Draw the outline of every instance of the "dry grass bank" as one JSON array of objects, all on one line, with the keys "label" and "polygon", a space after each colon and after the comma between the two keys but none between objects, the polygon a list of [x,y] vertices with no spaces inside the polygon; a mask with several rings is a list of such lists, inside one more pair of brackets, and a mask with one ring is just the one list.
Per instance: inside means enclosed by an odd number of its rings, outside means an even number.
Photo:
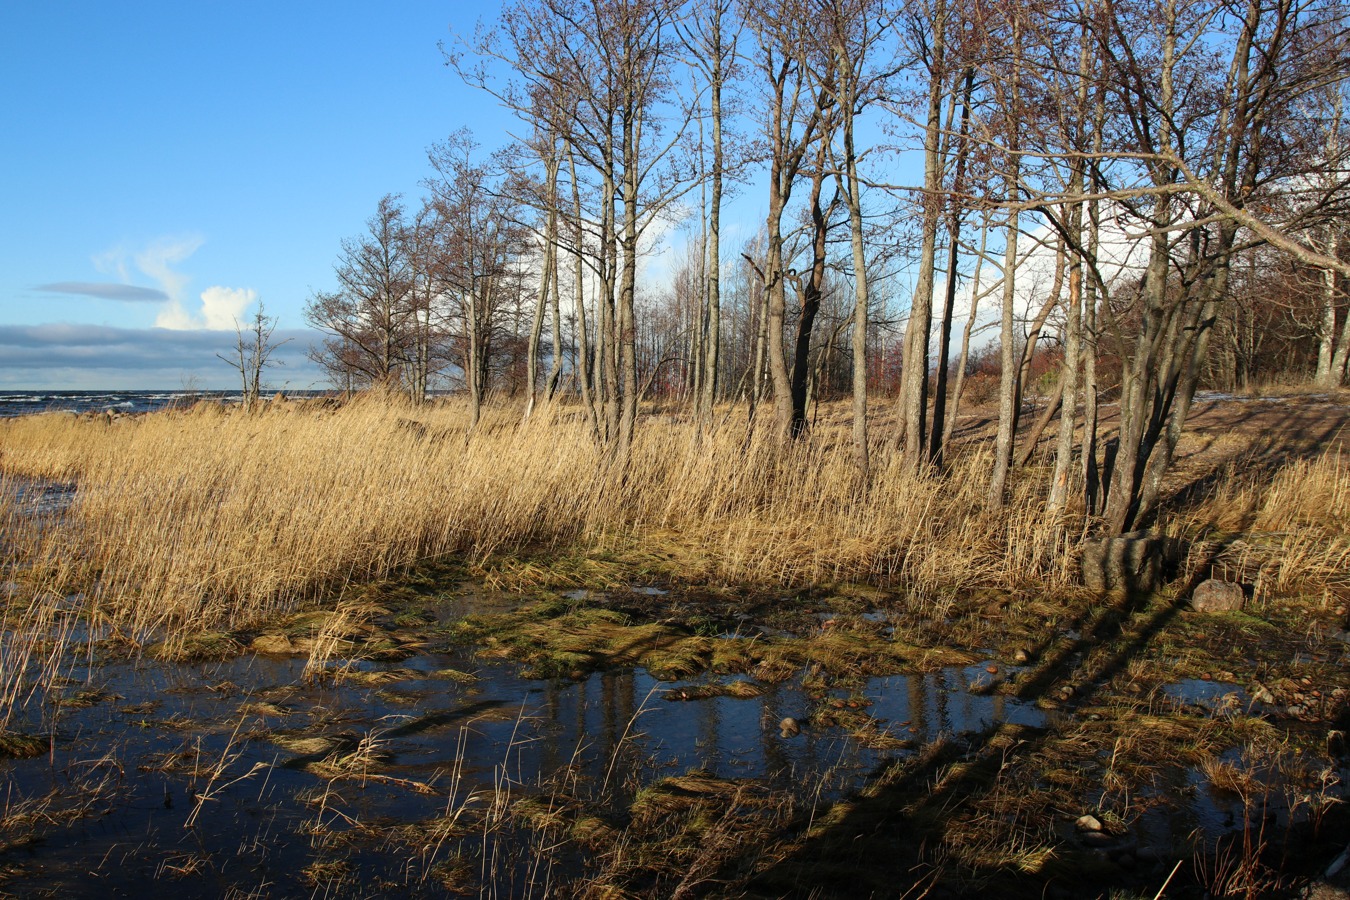
[{"label": "dry grass bank", "polygon": [[[137,639],[183,621],[202,627],[241,627],[323,597],[349,583],[383,577],[424,559],[454,554],[473,563],[533,551],[620,558],[653,576],[786,586],[860,580],[899,586],[935,602],[977,586],[1054,588],[1074,577],[1070,539],[1043,520],[1039,469],[1022,473],[1008,508],[992,512],[984,506],[985,450],[959,455],[950,474],[927,479],[908,475],[889,446],[877,446],[871,484],[859,483],[846,430],[828,425],[785,451],[766,433],[747,434],[741,416],[710,436],[671,416],[644,419],[625,473],[610,465],[574,411],[558,409],[521,424],[515,407],[494,409],[471,437],[465,407],[455,403],[419,408],[368,397],[337,407],[286,403],[252,416],[210,404],[115,421],[50,413],[0,422],[0,468],[6,475],[76,483],[71,507],[36,533],[33,519],[3,500],[6,555],[47,590],[88,592],[106,619]],[[1334,585],[1350,565],[1350,460],[1334,452],[1257,476],[1238,460],[1203,499],[1170,514],[1165,527],[1174,532],[1274,533],[1263,555],[1280,563],[1277,588],[1286,589],[1309,579]],[[519,565],[520,582],[532,577],[527,563]]]},{"label": "dry grass bank", "polygon": [[784,585],[872,579],[938,596],[976,585],[1066,580],[1069,574],[1040,515],[1035,483],[1024,483],[1007,511],[985,511],[982,487],[987,460],[977,454],[960,461],[950,478],[926,479],[903,475],[898,457],[881,449],[871,486],[859,484],[846,437],[828,430],[784,453],[766,434],[747,435],[740,421],[709,437],[672,419],[650,418],[640,429],[626,475],[616,472],[576,418],[564,412],[520,424],[515,409],[496,410],[470,438],[464,409],[455,404],[415,410],[366,399],[336,409],[292,405],[251,417],[210,405],[114,421],[45,414],[0,423],[0,467],[10,474],[76,482],[71,509],[22,555],[59,574],[63,587],[96,590],[99,608],[136,635],[179,621],[236,627],[316,598],[350,581],[378,578],[425,558],[457,553],[473,560],[539,547],[647,556],[655,569],[683,577]]},{"label": "dry grass bank", "polygon": [[1322,593],[1323,605],[1350,600],[1350,458],[1336,446],[1313,458],[1288,460],[1272,472],[1267,467],[1255,466],[1241,454],[1214,477],[1214,489],[1204,500],[1173,511],[1168,528],[1181,535],[1217,537],[1226,548],[1217,561],[1220,572],[1255,585],[1259,592],[1289,593],[1304,590]]}]

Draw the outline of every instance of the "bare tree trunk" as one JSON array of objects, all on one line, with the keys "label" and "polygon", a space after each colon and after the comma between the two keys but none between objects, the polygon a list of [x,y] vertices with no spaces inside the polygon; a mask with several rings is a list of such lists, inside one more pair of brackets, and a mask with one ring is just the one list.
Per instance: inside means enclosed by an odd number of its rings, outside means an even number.
[{"label": "bare tree trunk", "polygon": [[597,350],[600,354],[597,372],[602,376],[599,380],[603,402],[603,435],[607,444],[619,438],[619,422],[621,414],[620,356],[619,347],[621,341],[614,276],[618,270],[618,244],[614,211],[616,190],[611,171],[604,173],[602,195],[602,235],[600,252],[603,258],[600,286],[600,327],[602,338],[598,343]]},{"label": "bare tree trunk", "polygon": [[[704,348],[704,361],[702,410],[709,421],[719,393],[721,316],[720,267],[720,224],[725,163],[723,128],[722,89],[726,75],[723,58],[726,52],[720,9],[713,14],[709,36],[710,63],[710,104],[712,131],[712,163],[710,204],[708,214],[708,233],[705,245],[707,288],[706,338]],[[735,40],[733,36],[731,50],[734,54]]]},{"label": "bare tree trunk", "polygon": [[974,68],[967,67],[964,77],[964,86],[961,97],[961,119],[955,152],[955,167],[948,220],[948,247],[947,272],[942,319],[939,331],[939,346],[929,458],[931,464],[940,468],[943,463],[944,438],[947,432],[945,420],[951,332],[958,278],[959,248],[963,206],[956,199],[964,192],[964,178],[968,152],[967,139],[970,126],[971,100],[974,83]]},{"label": "bare tree trunk", "polygon": [[588,342],[587,314],[585,305],[584,252],[584,226],[579,185],[577,181],[575,158],[569,142],[567,150],[573,198],[574,282],[574,300],[578,346],[575,363],[582,402],[588,416],[593,436],[601,437],[599,415],[592,388],[593,382],[592,373],[599,371],[591,368],[591,357]]},{"label": "bare tree trunk", "polygon": [[638,245],[639,133],[642,122],[636,104],[630,104],[623,121],[623,195],[623,228],[621,244],[622,260],[618,320],[619,331],[620,391],[622,398],[618,436],[618,460],[626,465],[634,434],[638,404],[638,386],[636,356],[635,295]]},{"label": "bare tree trunk", "polygon": [[469,290],[466,295],[465,313],[468,335],[468,345],[466,357],[465,376],[470,402],[470,418],[469,427],[470,433],[475,429],[481,414],[481,401],[482,395],[480,391],[478,362],[481,337],[477,325],[478,317],[477,308],[478,304],[475,290]]},{"label": "bare tree trunk", "polygon": [[[554,250],[552,262],[552,283],[550,313],[552,321],[552,357],[545,396],[548,401],[553,400],[559,388],[563,366],[563,347],[562,326],[560,310],[560,280],[557,250],[557,227],[555,218],[554,231]],[[557,200],[555,191],[555,213]]]},{"label": "bare tree trunk", "polygon": [[1347,365],[1350,361],[1350,310],[1348,310],[1343,322],[1337,349],[1333,355],[1331,367],[1331,376],[1335,381],[1335,385],[1341,385],[1346,383],[1347,378],[1350,374],[1347,370]]},{"label": "bare tree trunk", "polygon": [[[1326,387],[1338,387],[1343,383],[1346,372],[1347,355],[1350,351],[1346,344],[1350,341],[1350,311],[1347,312],[1345,325],[1337,347],[1336,340],[1337,270],[1330,266],[1323,269],[1324,286],[1323,293],[1324,315],[1321,331],[1317,373],[1317,382]],[[1342,135],[1343,88],[1338,83],[1333,90],[1325,152],[1328,168],[1343,168]],[[1324,255],[1339,260],[1339,221],[1328,224]]]},{"label": "bare tree trunk", "polygon": [[[524,418],[528,420],[535,406],[538,387],[538,351],[541,340],[545,310],[549,306],[556,275],[557,210],[556,187],[560,160],[556,152],[556,147],[550,146],[549,155],[545,162],[545,175],[548,193],[546,219],[543,241],[544,256],[541,267],[540,284],[532,320],[529,346],[527,350],[527,401]],[[551,300],[556,306],[556,297]]]},{"label": "bare tree trunk", "polygon": [[767,287],[766,343],[765,350],[770,380],[773,388],[775,417],[780,435],[785,438],[791,434],[792,406],[789,374],[786,363],[783,333],[785,324],[786,303],[785,282],[783,275],[784,262],[782,252],[781,218],[786,201],[776,190],[771,198],[769,220],[769,259],[765,276],[771,280]]},{"label": "bare tree trunk", "polygon": [[[1067,504],[1073,467],[1074,431],[1077,408],[1078,378],[1081,348],[1082,260],[1075,253],[1070,265],[1066,314],[1064,358],[1062,363],[1059,392],[1063,396],[1055,466],[1047,506],[1047,515],[1052,521],[1059,517]],[[1069,228],[1076,233],[1081,232],[1082,222],[1081,203],[1075,203],[1069,217]],[[1074,185],[1070,189],[1070,194],[1082,192],[1081,163],[1075,161]]]},{"label": "bare tree trunk", "polygon": [[[1340,342],[1340,347],[1336,346],[1336,326],[1338,290],[1338,277],[1335,269],[1325,268],[1323,272],[1323,289],[1322,294],[1323,318],[1319,332],[1320,339],[1316,378],[1318,384],[1325,387],[1339,387],[1344,376],[1346,347],[1344,336]],[[1338,235],[1335,224],[1328,226],[1328,235],[1324,251],[1328,256],[1337,257],[1339,248]],[[1350,329],[1350,313],[1347,317],[1347,329]]]},{"label": "bare tree trunk", "polygon": [[[996,438],[994,464],[990,481],[989,500],[992,505],[1002,505],[1012,456],[1016,412],[1018,372],[1014,343],[1014,312],[1018,238],[1019,234],[1018,213],[1014,207],[1009,213],[1006,231],[1003,273],[1001,328],[1001,359],[999,420]],[[1016,155],[1011,153],[1007,164],[1010,173],[1005,183],[1010,198],[1015,196],[1017,171],[1019,167]]]},{"label": "bare tree trunk", "polygon": [[799,288],[801,308],[796,330],[790,383],[791,411],[789,435],[795,439],[805,430],[810,347],[814,323],[820,308],[827,256],[827,215],[820,205],[825,173],[826,140],[822,139],[817,153],[816,168],[812,178],[809,208],[812,222],[812,265],[806,276],[806,284]]},{"label": "bare tree trunk", "polygon": [[936,0],[932,21],[931,67],[929,75],[928,102],[924,142],[925,165],[922,233],[918,275],[907,328],[902,376],[901,411],[906,467],[913,472],[920,472],[927,455],[927,430],[928,347],[930,335],[936,259],[936,239],[942,204],[942,164],[940,148],[942,125],[942,102],[945,89],[945,65],[947,9],[945,0]]},{"label": "bare tree trunk", "polygon": [[770,300],[768,288],[762,286],[760,299],[757,303],[758,312],[751,397],[752,405],[764,400],[764,389],[768,381],[767,364],[769,341],[769,308]]},{"label": "bare tree trunk", "polygon": [[[1085,514],[1090,518],[1100,511],[1101,474],[1098,457],[1099,389],[1097,371],[1097,361],[1099,353],[1098,298],[1096,278],[1089,278],[1085,286],[1083,331],[1085,340],[1084,367],[1084,429],[1082,441],[1082,458]],[[1087,203],[1088,228],[1086,250],[1087,258],[1095,270],[1100,242],[1100,202],[1094,198]],[[1105,121],[1105,93],[1098,86],[1094,103],[1093,122],[1093,154],[1100,156],[1104,142],[1103,133]],[[1092,194],[1098,193],[1100,180],[1095,167],[1089,180]]]},{"label": "bare tree trunk", "polygon": [[969,312],[964,328],[956,369],[956,379],[952,392],[950,411],[944,418],[942,444],[944,448],[950,447],[960,404],[965,384],[971,338],[976,320],[981,293],[982,271],[987,244],[988,226],[988,218],[987,214],[981,226],[980,246],[976,261],[976,266],[972,281],[971,300]]},{"label": "bare tree trunk", "polygon": [[853,356],[852,387],[852,432],[855,459],[863,485],[868,482],[870,465],[868,427],[867,421],[868,401],[866,340],[870,303],[867,267],[864,252],[862,211],[854,139],[853,117],[847,114],[844,125],[846,192],[849,216],[855,299],[851,347]]}]

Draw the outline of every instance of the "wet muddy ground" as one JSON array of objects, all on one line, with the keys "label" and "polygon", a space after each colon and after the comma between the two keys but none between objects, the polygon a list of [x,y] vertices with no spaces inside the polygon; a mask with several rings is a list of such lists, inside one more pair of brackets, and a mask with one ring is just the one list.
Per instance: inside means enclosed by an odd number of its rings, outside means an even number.
[{"label": "wet muddy ground", "polygon": [[58,697],[10,735],[0,847],[0,890],[16,896],[103,897],[176,892],[188,896],[671,896],[893,896],[907,889],[945,897],[993,887],[1007,896],[1152,896],[1177,860],[1189,860],[1167,896],[1196,896],[1233,876],[1281,889],[1306,882],[1345,830],[1345,643],[1331,633],[1301,636],[1302,657],[1273,646],[1272,625],[1257,618],[1179,616],[1171,603],[1095,608],[975,598],[927,618],[876,592],[757,597],[656,587],[504,593],[434,572],[409,586],[387,586],[244,633],[193,635],[174,655],[98,642],[69,666]]}]

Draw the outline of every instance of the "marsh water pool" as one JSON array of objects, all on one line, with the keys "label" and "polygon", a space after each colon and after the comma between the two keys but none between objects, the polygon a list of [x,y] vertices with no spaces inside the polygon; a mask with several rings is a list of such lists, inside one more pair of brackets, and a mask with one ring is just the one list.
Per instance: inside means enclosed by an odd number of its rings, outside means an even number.
[{"label": "marsh water pool", "polygon": [[[578,680],[523,678],[514,663],[485,661],[464,649],[415,655],[395,662],[345,662],[339,678],[306,678],[306,658],[245,654],[222,661],[178,663],[146,659],[82,664],[70,671],[63,702],[52,711],[52,739],[40,756],[5,762],[10,818],[30,807],[28,836],[8,835],[4,886],[20,894],[99,898],[132,893],[151,880],[197,892],[286,896],[317,890],[417,895],[445,891],[436,866],[455,852],[450,841],[429,847],[424,836],[464,812],[486,809],[508,797],[547,796],[565,772],[572,791],[621,804],[661,777],[696,771],[720,780],[750,780],[807,804],[824,804],[860,787],[867,775],[887,760],[938,738],[982,731],[1003,722],[1043,725],[1046,713],[1014,698],[969,693],[983,669],[973,666],[869,679],[861,690],[837,691],[840,706],[861,694],[886,741],[865,746],[839,728],[811,726],[811,703],[797,678],[766,686],[759,696],[699,696],[701,688],[728,675],[661,681],[643,669],[597,672]],[[517,860],[481,874],[506,894],[530,893],[527,863]],[[804,725],[789,737],[779,727],[790,716]]]},{"label": "marsh water pool", "polygon": [[[383,609],[364,646],[384,649],[315,658],[298,643],[290,653],[258,652],[266,635],[237,635],[221,658],[185,662],[115,651],[96,641],[68,666],[51,703],[30,712],[28,757],[0,761],[5,773],[0,888],[19,896],[100,897],[172,892],[193,896],[550,896],[646,851],[627,831],[635,821],[689,820],[702,841],[720,835],[724,816],[741,816],[737,827],[805,827],[845,806],[887,769],[947,747],[958,770],[996,732],[1018,734],[1017,744],[1054,731],[1071,733],[1090,710],[1019,698],[1015,686],[1028,671],[991,653],[966,653],[966,662],[834,678],[817,662],[783,664],[770,679],[711,665],[679,677],[641,665],[601,665],[560,678],[537,677],[541,667],[506,657],[482,625],[496,615],[556,632],[576,625],[568,616],[601,615],[591,623],[617,629],[622,647],[606,658],[635,659],[628,649],[665,633],[609,609],[624,602],[676,603],[662,588],[625,588],[616,599],[598,591],[564,591],[538,602],[561,617],[533,622],[518,599],[464,588],[406,609]],[[1214,788],[1214,774],[1179,764],[1164,771],[1135,822],[1095,835],[1074,834],[1072,809],[1057,826],[1067,844],[1117,860],[1167,860],[1182,847],[1241,831],[1253,813],[1252,798]],[[774,647],[777,640],[821,647],[851,626],[882,649],[895,638],[886,611],[865,608],[846,615],[805,611],[796,620],[810,635],[743,621],[700,644]],[[1182,678],[1161,688],[1157,703],[1213,719],[1252,712],[1253,700],[1238,684]],[[1267,789],[1258,811],[1288,825],[1309,814]],[[1085,810],[1108,799],[1092,779],[1078,798]],[[333,622],[335,613],[297,615],[296,621]],[[1224,758],[1218,763],[1238,772],[1244,761]],[[442,639],[466,628],[471,640]]]}]

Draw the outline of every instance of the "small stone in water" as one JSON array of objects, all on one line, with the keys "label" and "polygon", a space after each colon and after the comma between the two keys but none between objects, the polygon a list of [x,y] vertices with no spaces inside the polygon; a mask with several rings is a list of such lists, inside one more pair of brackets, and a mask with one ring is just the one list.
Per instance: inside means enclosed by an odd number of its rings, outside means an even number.
[{"label": "small stone in water", "polygon": [[986,672],[993,674],[997,674],[999,670],[996,664],[991,663],[985,666]]},{"label": "small stone in water", "polygon": [[1084,832],[1101,832],[1103,829],[1102,823],[1094,816],[1089,814],[1081,816],[1077,819],[1075,825],[1078,830]]},{"label": "small stone in water", "polygon": [[800,734],[801,727],[797,720],[791,717],[784,717],[780,723],[780,730],[783,738],[787,738],[794,737]]},{"label": "small stone in water", "polygon": [[1017,665],[1025,665],[1031,662],[1032,657],[1029,651],[1023,648],[1018,648],[1013,655],[1013,662]]}]

